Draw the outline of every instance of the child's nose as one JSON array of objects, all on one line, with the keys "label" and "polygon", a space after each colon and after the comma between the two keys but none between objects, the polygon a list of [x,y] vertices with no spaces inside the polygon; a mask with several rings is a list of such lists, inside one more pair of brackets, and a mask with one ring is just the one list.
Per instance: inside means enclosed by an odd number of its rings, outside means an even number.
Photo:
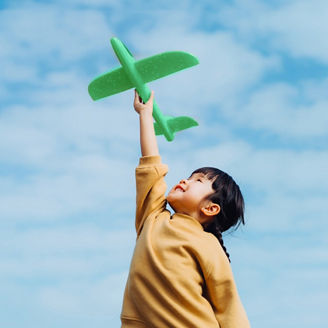
[{"label": "child's nose", "polygon": [[186,179],[182,179],[182,181],[181,179],[179,183],[182,184],[187,184],[187,180]]}]

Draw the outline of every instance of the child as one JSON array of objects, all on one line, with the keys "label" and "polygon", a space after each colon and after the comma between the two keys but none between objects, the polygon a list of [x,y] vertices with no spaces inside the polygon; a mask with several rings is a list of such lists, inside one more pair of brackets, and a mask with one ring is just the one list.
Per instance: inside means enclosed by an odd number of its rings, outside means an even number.
[{"label": "child", "polygon": [[[165,199],[166,184],[163,179],[168,170],[167,166],[161,163],[153,126],[152,112],[153,108],[153,91],[148,101],[144,104],[135,92],[134,107],[139,116],[140,128],[140,139],[142,156],[136,171],[137,198],[136,203],[136,223],[137,239],[124,296],[123,306],[121,315],[122,327],[147,328],[245,328],[250,327],[247,317],[238,295],[231,270],[228,255],[223,244],[221,232],[243,221],[244,202],[239,188],[230,176],[220,170],[212,168],[204,168],[194,171],[188,179],[182,180],[172,188]],[[173,215],[165,208],[168,202],[175,212]]]}]

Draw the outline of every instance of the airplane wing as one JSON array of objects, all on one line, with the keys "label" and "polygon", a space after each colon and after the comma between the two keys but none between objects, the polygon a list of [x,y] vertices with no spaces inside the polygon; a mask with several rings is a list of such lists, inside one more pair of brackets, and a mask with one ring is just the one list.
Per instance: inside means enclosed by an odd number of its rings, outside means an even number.
[{"label": "airplane wing", "polygon": [[88,87],[88,91],[90,95],[93,100],[97,100],[129,89],[134,87],[125,72],[123,66],[112,70],[108,72],[104,73],[97,77],[90,83]]},{"label": "airplane wing", "polygon": [[137,70],[145,83],[155,80],[176,72],[196,65],[199,63],[198,59],[189,53],[177,51],[167,52],[152,56],[135,62]]},{"label": "airplane wing", "polygon": [[[167,52],[152,56],[135,62],[134,64],[144,83],[150,82],[176,72],[193,66],[199,63],[197,58],[188,53],[177,51]],[[89,85],[88,90],[90,95],[93,100],[97,100],[129,89],[135,87],[130,81],[122,66],[121,67],[105,73],[95,78]]]}]

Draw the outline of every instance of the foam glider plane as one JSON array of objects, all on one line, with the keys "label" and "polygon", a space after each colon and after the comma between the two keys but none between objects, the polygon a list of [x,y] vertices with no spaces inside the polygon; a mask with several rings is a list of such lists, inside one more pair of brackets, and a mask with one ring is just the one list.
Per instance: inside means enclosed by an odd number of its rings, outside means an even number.
[{"label": "foam glider plane", "polygon": [[[146,83],[198,64],[198,59],[189,53],[178,51],[166,52],[140,60],[136,61],[128,49],[119,39],[114,37],[111,40],[112,47],[122,66],[102,74],[94,79],[88,86],[88,91],[92,99],[96,100],[122,92],[131,88],[135,88],[142,99],[145,103],[149,99],[151,92]],[[185,116],[174,117],[163,115],[155,101],[154,100],[153,107],[154,128],[156,135],[164,135],[168,141],[173,141],[175,132],[199,125],[193,118]]]}]

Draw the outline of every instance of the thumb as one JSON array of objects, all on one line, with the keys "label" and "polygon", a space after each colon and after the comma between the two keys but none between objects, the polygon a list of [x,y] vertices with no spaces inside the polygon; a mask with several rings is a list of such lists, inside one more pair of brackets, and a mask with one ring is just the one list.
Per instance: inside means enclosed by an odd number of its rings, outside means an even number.
[{"label": "thumb", "polygon": [[151,91],[151,93],[150,97],[147,102],[147,103],[152,102],[153,102],[154,96],[154,91]]}]

